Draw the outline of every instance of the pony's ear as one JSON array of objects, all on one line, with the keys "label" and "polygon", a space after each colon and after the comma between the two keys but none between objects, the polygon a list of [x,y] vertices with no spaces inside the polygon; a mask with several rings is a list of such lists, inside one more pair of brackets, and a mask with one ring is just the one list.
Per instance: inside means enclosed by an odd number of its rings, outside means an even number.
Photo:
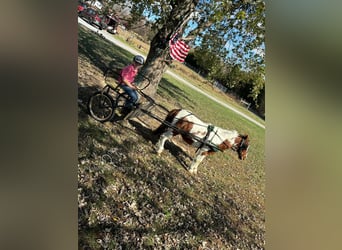
[{"label": "pony's ear", "polygon": [[247,139],[248,138],[248,134],[241,136],[244,138],[242,139]]}]

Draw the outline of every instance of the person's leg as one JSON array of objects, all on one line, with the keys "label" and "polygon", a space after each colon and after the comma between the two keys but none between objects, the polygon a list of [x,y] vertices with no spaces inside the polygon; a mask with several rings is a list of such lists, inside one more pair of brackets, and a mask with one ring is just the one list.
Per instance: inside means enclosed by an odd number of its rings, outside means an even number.
[{"label": "person's leg", "polygon": [[126,102],[125,106],[128,108],[132,108],[132,107],[138,100],[138,96],[137,92],[133,89],[125,85],[122,85],[121,87],[129,97],[129,98]]}]

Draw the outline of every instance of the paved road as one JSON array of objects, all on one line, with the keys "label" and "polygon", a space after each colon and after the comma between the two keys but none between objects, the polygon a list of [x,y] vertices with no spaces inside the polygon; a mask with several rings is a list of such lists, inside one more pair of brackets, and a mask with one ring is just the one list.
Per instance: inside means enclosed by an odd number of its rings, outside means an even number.
[{"label": "paved road", "polygon": [[[211,96],[184,79],[173,72],[169,70],[165,72],[188,86],[197,91],[201,93],[211,99],[229,109],[235,112],[243,117],[248,120],[265,129],[265,126],[247,115],[243,113],[231,106]],[[101,30],[99,30],[82,19],[78,17],[78,22],[81,24],[94,31],[96,31],[102,35],[108,40],[112,42],[130,52],[133,54],[140,54],[142,53],[128,46],[124,43],[118,40],[111,34],[105,31]]]}]

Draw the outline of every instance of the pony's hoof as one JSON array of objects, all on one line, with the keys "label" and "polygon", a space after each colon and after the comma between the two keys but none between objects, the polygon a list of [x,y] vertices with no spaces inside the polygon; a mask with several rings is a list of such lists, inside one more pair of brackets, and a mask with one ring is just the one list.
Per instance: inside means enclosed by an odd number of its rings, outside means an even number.
[{"label": "pony's hoof", "polygon": [[189,173],[193,174],[197,174],[197,170],[189,169],[189,171],[188,169]]}]

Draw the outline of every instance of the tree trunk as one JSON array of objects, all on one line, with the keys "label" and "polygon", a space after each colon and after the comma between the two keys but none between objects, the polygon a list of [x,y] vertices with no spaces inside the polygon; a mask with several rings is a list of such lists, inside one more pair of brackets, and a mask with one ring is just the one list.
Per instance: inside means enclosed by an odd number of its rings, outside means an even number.
[{"label": "tree trunk", "polygon": [[157,90],[160,80],[161,80],[164,73],[167,69],[167,65],[164,59],[166,59],[168,55],[168,47],[164,49],[161,49],[154,46],[153,46],[151,42],[151,47],[148,54],[145,65],[144,66],[140,71],[150,80],[150,84],[145,90],[144,88],[144,93],[145,93],[150,96],[153,97]]},{"label": "tree trunk", "polygon": [[198,0],[178,0],[173,4],[171,13],[167,19],[168,21],[160,28],[155,36],[152,40],[150,45],[150,49],[145,63],[141,71],[146,77],[150,79],[150,85],[143,91],[147,94],[152,97],[153,97],[157,90],[159,83],[163,76],[168,66],[164,60],[168,58],[169,50],[169,46],[168,46],[170,37],[179,29],[183,28],[183,27],[189,20],[190,15],[194,11],[195,7],[198,3]]}]

